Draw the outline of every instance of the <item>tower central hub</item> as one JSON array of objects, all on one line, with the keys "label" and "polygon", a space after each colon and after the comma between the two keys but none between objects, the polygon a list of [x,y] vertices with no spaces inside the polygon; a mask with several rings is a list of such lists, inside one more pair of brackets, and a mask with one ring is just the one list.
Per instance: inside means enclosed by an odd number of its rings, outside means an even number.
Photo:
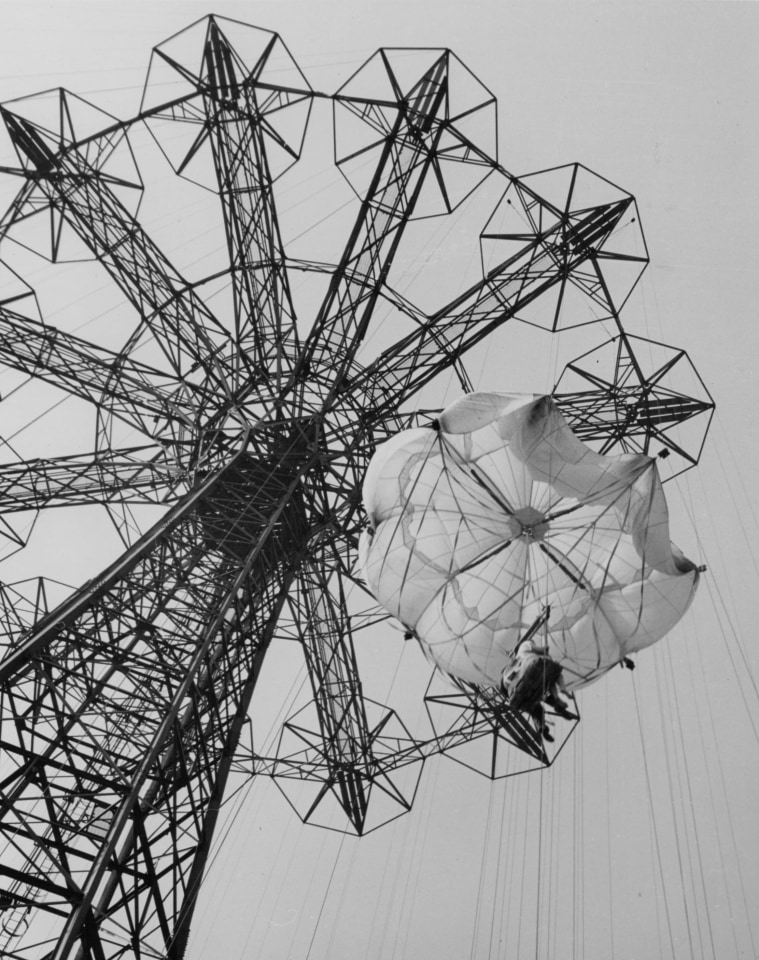
[{"label": "tower central hub", "polygon": [[293,491],[293,483],[314,454],[316,443],[316,427],[311,417],[264,424],[252,433],[247,450],[228,467],[222,481],[211,496],[204,501],[200,511],[204,532],[209,546],[220,549],[235,560],[244,559],[259,537],[271,526],[270,518],[284,498],[290,496],[287,514],[276,522],[268,535],[272,550],[289,549],[295,551],[302,548],[309,526],[307,505],[302,483]]}]

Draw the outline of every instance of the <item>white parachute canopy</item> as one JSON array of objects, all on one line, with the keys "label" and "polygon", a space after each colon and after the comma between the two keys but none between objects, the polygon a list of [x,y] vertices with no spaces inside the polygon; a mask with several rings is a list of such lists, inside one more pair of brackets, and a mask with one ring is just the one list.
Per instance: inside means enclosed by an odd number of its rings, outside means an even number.
[{"label": "white parachute canopy", "polygon": [[575,437],[551,398],[475,392],[453,403],[439,416],[439,429],[420,428],[403,431],[377,449],[364,481],[364,501],[370,524],[360,549],[366,583],[382,606],[414,632],[433,663],[451,677],[482,686],[498,686],[504,669],[511,666],[519,639],[542,617],[546,622],[534,639],[562,666],[565,684],[571,691],[592,681],[628,655],[660,640],[686,612],[696,588],[699,571],[669,540],[668,512],[654,459],[641,455],[598,455]]}]

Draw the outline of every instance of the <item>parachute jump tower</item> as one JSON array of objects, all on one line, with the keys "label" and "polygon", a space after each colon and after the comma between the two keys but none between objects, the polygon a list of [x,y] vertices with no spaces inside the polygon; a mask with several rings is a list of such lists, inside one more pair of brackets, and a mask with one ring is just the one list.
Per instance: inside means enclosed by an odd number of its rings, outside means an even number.
[{"label": "parachute jump tower", "polygon": [[[16,518],[60,505],[166,503],[166,513],[100,574],[49,610],[44,580],[31,596],[22,585],[2,587],[4,646],[0,670],[0,953],[11,959],[182,957],[215,827],[268,646],[284,633],[301,643],[313,697],[310,710],[287,721],[276,757],[253,757],[255,769],[308,800],[298,811],[306,821],[337,805],[356,834],[411,808],[399,776],[428,757],[485,738],[497,776],[496,750],[513,743],[540,766],[551,759],[523,716],[471,686],[437,698],[456,702],[455,722],[425,738],[411,735],[392,711],[365,698],[359,676],[347,596],[354,585],[363,474],[376,445],[413,421],[413,398],[443,370],[458,371],[465,353],[513,317],[563,330],[578,296],[615,329],[612,340],[567,366],[554,397],[578,436],[600,451],[669,452],[676,471],[697,462],[706,426],[689,446],[682,432],[707,421],[713,405],[684,352],[626,335],[618,314],[647,261],[634,198],[577,164],[516,179],[498,163],[494,140],[495,98],[449,50],[379,50],[334,96],[336,162],[358,195],[357,212],[339,263],[288,258],[277,219],[274,181],[300,154],[314,93],[276,34],[210,16],[155,48],[139,114],[119,121],[63,90],[4,104],[0,111],[19,161],[2,170],[19,188],[0,225],[2,239],[40,229],[40,253],[65,261],[67,235],[86,247],[134,309],[135,323],[120,347],[99,345],[41,321],[32,289],[6,267],[0,305],[0,361],[8,367],[91,404],[97,429],[93,451],[0,465],[2,532],[22,545]],[[134,201],[143,189],[128,137],[136,124],[147,124],[177,174],[191,179],[202,167],[220,200],[229,264],[220,276],[189,280],[174,265],[137,219]],[[391,267],[412,219],[454,210],[487,175],[503,179],[505,194],[483,232],[484,278],[451,302],[426,314],[391,289]],[[409,330],[367,360],[362,352],[379,304],[389,305]],[[309,272],[328,276],[325,293],[313,316],[296,318],[291,277]],[[212,292],[222,282],[231,292],[231,309],[214,313]],[[124,448],[116,441],[121,423],[140,433],[143,443]]]}]

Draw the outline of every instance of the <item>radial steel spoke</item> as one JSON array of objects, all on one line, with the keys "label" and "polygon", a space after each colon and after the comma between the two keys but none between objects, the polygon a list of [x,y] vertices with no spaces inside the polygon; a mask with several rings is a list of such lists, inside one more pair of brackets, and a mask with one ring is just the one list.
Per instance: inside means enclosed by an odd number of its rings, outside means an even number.
[{"label": "radial steel spoke", "polygon": [[256,69],[248,76],[238,76],[240,68],[226,38],[214,23],[210,30],[205,52],[210,84],[204,105],[223,210],[235,302],[235,332],[239,352],[254,369],[267,371],[281,388],[283,376],[292,371],[297,343],[295,316],[274,198],[272,177],[266,151],[266,112],[281,111],[309,95],[274,90],[256,89]]},{"label": "radial steel spoke", "polygon": [[[101,153],[107,156],[113,136],[112,130],[83,142],[73,142],[56,151],[32,123],[5,108],[0,108],[5,123],[17,148],[25,154],[41,197],[71,225],[81,239],[103,265],[133,305],[162,350],[172,371],[179,377],[190,381],[207,404],[215,404],[228,394],[228,385],[217,358],[230,337],[115,194],[110,179],[98,170],[97,163]],[[94,164],[89,158],[94,149],[96,158]]]},{"label": "radial steel spoke", "polygon": [[[178,61],[171,42],[157,49],[156,55],[193,85],[197,93],[177,102],[150,109],[150,121],[160,120],[193,126],[199,131],[185,157],[176,163],[178,172],[183,173],[204,149],[212,155],[216,189],[220,196],[228,251],[233,299],[234,349],[227,362],[245,372],[241,376],[259,381],[272,376],[279,388],[283,375],[291,373],[297,347],[295,316],[274,197],[273,174],[267,151],[272,146],[296,159],[299,143],[292,146],[276,131],[280,116],[293,114],[293,108],[310,105],[311,94],[304,79],[302,89],[274,88],[264,80],[269,60],[281,53],[277,35],[271,35],[257,58],[248,63],[232,44],[217,21],[210,18],[197,62]],[[164,139],[163,129],[150,122],[159,143]]]},{"label": "radial steel spoke", "polygon": [[111,413],[148,435],[155,435],[175,424],[191,425],[195,414],[181,399],[180,382],[123,355],[114,353],[73,335],[0,307],[0,361],[9,367],[41,380],[92,403],[97,407],[106,406]]},{"label": "radial steel spoke", "polygon": [[97,451],[90,453],[13,462],[0,465],[0,514],[63,505],[75,506],[84,504],[110,502],[143,502],[156,500],[156,489],[174,483],[183,476],[180,468],[167,462],[164,449],[160,447],[137,447],[129,449]]},{"label": "radial steel spoke", "polygon": [[441,371],[451,366],[469,349],[563,279],[566,275],[594,255],[595,248],[616,225],[629,204],[623,202],[590,212],[577,230],[572,244],[565,243],[562,226],[558,226],[545,236],[528,243],[522,252],[515,255],[464,294],[431,316],[428,322],[388,349],[356,377],[356,386],[370,391],[372,409],[383,410],[388,404],[385,397],[393,397],[393,403],[409,398]]},{"label": "radial steel spoke", "polygon": [[372,756],[372,745],[347,611],[342,577],[312,563],[299,576],[296,614],[303,625],[302,641],[309,671],[323,746],[324,778],[332,781],[356,830],[362,832],[367,810],[368,798],[367,792]]},{"label": "radial steel spoke", "polygon": [[[426,177],[431,171],[436,148],[444,129],[447,106],[447,57],[443,53],[418,81],[400,106],[394,124],[388,132],[373,176],[342,258],[332,276],[329,289],[303,351],[300,370],[328,364],[337,389],[368,329],[373,312],[404,231],[412,216]],[[374,104],[355,101],[357,112],[368,113]]]}]

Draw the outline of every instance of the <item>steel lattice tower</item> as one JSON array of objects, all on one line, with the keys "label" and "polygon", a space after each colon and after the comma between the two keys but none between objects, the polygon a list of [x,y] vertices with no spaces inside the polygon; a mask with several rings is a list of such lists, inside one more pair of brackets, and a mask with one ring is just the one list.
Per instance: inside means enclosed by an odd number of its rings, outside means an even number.
[{"label": "steel lattice tower", "polygon": [[[556,396],[583,437],[607,449],[667,448],[693,462],[675,430],[713,405],[705,391],[694,398],[665,383],[682,350],[647,372],[619,323],[619,310],[647,260],[620,241],[638,221],[633,198],[577,165],[517,180],[476,136],[478,120],[494,113],[494,98],[449,51],[379,51],[336,95],[336,160],[359,194],[358,212],[337,265],[292,261],[281,243],[273,183],[282,165],[298,158],[314,93],[276,35],[211,16],[155,49],[141,113],[129,122],[108,117],[67,92],[5,104],[1,112],[20,162],[4,172],[19,179],[18,195],[0,223],[2,237],[36,217],[50,225],[50,254],[58,257],[64,229],[75,233],[134,307],[139,322],[121,349],[112,351],[42,323],[22,308],[32,293],[20,281],[0,303],[1,362],[91,403],[98,416],[96,452],[5,464],[0,469],[0,500],[6,525],[15,512],[66,504],[116,501],[134,490],[161,491],[169,511],[96,578],[48,612],[42,585],[26,616],[19,596],[6,586],[1,600],[9,638],[0,668],[2,775],[0,781],[0,910],[4,955],[10,958],[182,957],[220,806],[268,646],[285,616],[298,632],[312,688],[315,727],[290,719],[279,756],[260,760],[257,771],[314,785],[307,820],[327,797],[337,800],[354,832],[363,833],[370,802],[379,793],[401,813],[411,806],[393,772],[481,735],[506,740],[543,763],[550,762],[527,722],[473,688],[458,690],[457,722],[423,741],[410,736],[390,710],[367,702],[358,673],[346,596],[354,576],[362,474],[376,445],[409,420],[415,394],[513,316],[559,329],[573,291],[620,328],[604,378],[573,362]],[[213,169],[225,231],[234,321],[224,323],[145,231],[124,198],[139,182],[126,136],[133,124],[146,122],[180,175],[203,153]],[[509,187],[482,236],[489,257],[482,280],[454,300],[427,314],[394,293],[387,279],[407,226],[435,194],[439,211],[450,211],[491,172]],[[357,359],[379,302],[390,302],[414,327],[366,365]],[[304,336],[297,321],[289,277],[298,269],[329,275],[326,293]],[[145,447],[121,448],[110,440],[117,421],[141,431]],[[176,98],[162,101],[160,79],[170,73],[182,86]],[[184,135],[161,141],[168,120]],[[550,304],[541,322],[530,313],[538,302]],[[278,81],[283,60],[297,82]]]}]

